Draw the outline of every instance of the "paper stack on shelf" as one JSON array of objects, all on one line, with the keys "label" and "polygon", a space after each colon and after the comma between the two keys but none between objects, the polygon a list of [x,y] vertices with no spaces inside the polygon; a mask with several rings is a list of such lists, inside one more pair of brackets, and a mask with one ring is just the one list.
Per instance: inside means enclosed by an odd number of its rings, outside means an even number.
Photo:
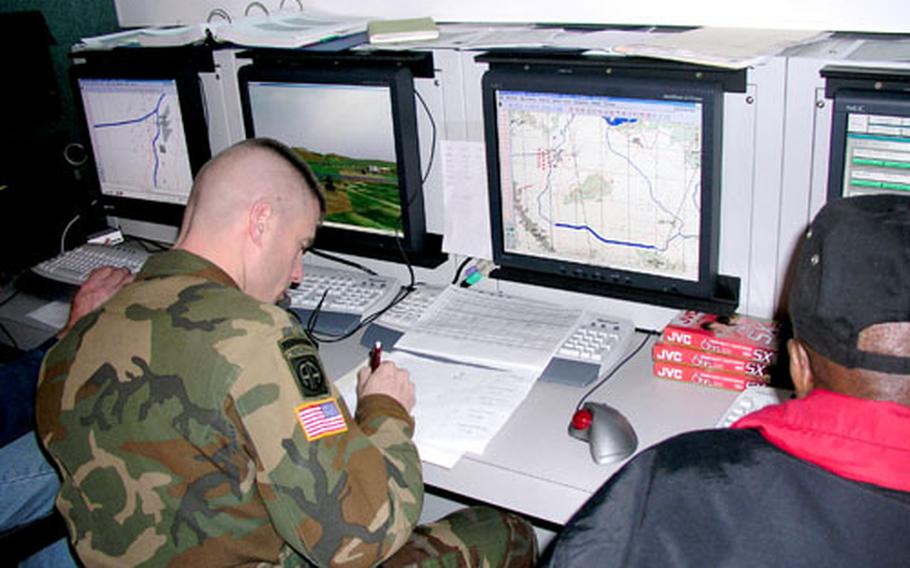
[{"label": "paper stack on shelf", "polygon": [[624,55],[649,57],[735,69],[741,69],[756,65],[780,53],[787,48],[817,40],[831,34],[809,30],[784,30],[706,27],[672,33],[652,33],[631,43],[615,46],[613,51]]},{"label": "paper stack on shelf", "polygon": [[743,315],[724,317],[693,311],[683,311],[664,328],[661,338],[654,346],[652,352],[655,377],[695,383],[734,390],[743,390],[749,386],[766,385],[770,380],[772,366],[776,363],[779,329],[775,322]]},{"label": "paper stack on shelf", "polygon": [[249,47],[294,48],[308,46],[360,33],[365,33],[370,18],[339,16],[316,10],[307,10],[298,12],[284,12],[273,15],[247,17],[230,22],[218,22],[158,28],[143,28],[83,39],[74,49],[79,50],[111,49],[117,47],[156,47],[189,45],[205,41],[209,36],[215,41]]},{"label": "paper stack on shelf", "polygon": [[98,50],[111,49],[117,47],[159,47],[189,45],[202,42],[207,39],[209,31],[214,29],[220,25],[212,24],[196,24],[181,26],[153,27],[125,31],[82,39],[74,48],[74,50]]},{"label": "paper stack on shelf", "polygon": [[232,43],[240,46],[290,48],[302,47],[327,41],[354,34],[365,32],[370,18],[341,16],[313,10],[297,12],[289,12],[266,16],[248,17],[212,30],[215,41]]}]

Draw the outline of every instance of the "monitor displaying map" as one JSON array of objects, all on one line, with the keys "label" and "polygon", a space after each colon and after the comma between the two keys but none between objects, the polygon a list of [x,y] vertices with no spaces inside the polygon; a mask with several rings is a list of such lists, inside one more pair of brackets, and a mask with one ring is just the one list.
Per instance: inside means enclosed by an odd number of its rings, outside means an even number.
[{"label": "monitor displaying map", "polygon": [[518,266],[586,280],[691,292],[704,291],[716,267],[715,225],[715,164],[720,136],[714,130],[718,99],[711,90],[644,81],[542,76],[490,72],[485,79],[485,102],[494,248],[497,263]]},{"label": "monitor displaying map", "polygon": [[189,195],[193,179],[176,81],[172,79],[79,78],[78,83],[102,195],[185,205]]},{"label": "monitor displaying map", "polygon": [[166,241],[173,239],[181,221],[195,175],[211,156],[207,116],[203,100],[204,94],[199,74],[207,62],[163,51],[128,51],[93,54],[86,62],[73,65],[72,72],[82,137],[90,149],[90,162],[93,166],[86,180],[91,191],[99,194],[95,200],[111,226],[119,227],[123,234]]}]

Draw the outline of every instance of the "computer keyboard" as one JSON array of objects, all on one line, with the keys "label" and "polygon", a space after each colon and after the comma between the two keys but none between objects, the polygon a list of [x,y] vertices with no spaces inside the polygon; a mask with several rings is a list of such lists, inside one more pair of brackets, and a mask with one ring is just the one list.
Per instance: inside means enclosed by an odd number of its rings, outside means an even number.
[{"label": "computer keyboard", "polygon": [[[379,340],[389,349],[409,330],[422,335],[439,349],[427,354],[492,365],[498,362],[526,362],[533,357],[552,354],[546,361],[540,380],[582,386],[589,383],[616,365],[629,348],[635,332],[633,324],[627,320],[518,297],[469,289],[420,287],[370,326],[360,340],[367,348]],[[487,349],[486,360],[479,360],[480,345]],[[432,313],[425,319],[421,319],[432,308]]]},{"label": "computer keyboard", "polygon": [[631,345],[635,331],[632,321],[606,315],[584,312],[574,330],[562,344],[543,372],[541,380],[579,386],[585,386],[614,367],[625,354]]},{"label": "computer keyboard", "polygon": [[724,413],[717,423],[717,427],[722,428],[728,427],[744,416],[771,404],[775,404],[786,401],[792,397],[792,391],[764,386],[751,386],[742,391]]},{"label": "computer keyboard", "polygon": [[358,325],[364,316],[378,311],[390,303],[400,289],[400,283],[395,278],[372,275],[365,273],[308,264],[304,268],[304,277],[297,287],[288,289],[287,294],[290,300],[290,308],[298,314],[304,323],[308,323],[318,305],[319,313],[315,316],[315,331],[333,335],[346,333]]},{"label": "computer keyboard", "polygon": [[413,326],[442,292],[443,287],[425,286],[418,286],[401,301],[380,316],[374,323],[395,329],[405,331]]},{"label": "computer keyboard", "polygon": [[445,288],[439,287],[422,285],[417,287],[398,303],[390,308],[372,323],[363,334],[360,341],[364,347],[371,348],[378,341],[387,349],[391,349],[404,333],[413,327],[439,295]]},{"label": "computer keyboard", "polygon": [[32,272],[50,280],[78,286],[85,282],[89,275],[94,269],[107,266],[125,267],[136,273],[142,266],[150,254],[142,250],[132,248],[93,244],[86,244],[41,262],[31,268]]}]

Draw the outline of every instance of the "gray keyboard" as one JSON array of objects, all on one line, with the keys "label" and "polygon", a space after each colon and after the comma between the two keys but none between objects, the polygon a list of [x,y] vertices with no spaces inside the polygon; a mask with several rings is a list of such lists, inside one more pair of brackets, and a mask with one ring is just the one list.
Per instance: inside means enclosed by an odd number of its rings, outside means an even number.
[{"label": "gray keyboard", "polygon": [[377,311],[390,302],[400,288],[399,282],[393,278],[371,275],[364,273],[307,264],[304,268],[304,277],[297,287],[289,289],[287,293],[291,301],[290,308],[313,311],[325,293],[325,298],[319,310],[327,312],[338,312],[361,315]]},{"label": "gray keyboard", "polygon": [[400,302],[392,307],[376,320],[376,324],[402,331],[406,331],[411,328],[438,296],[444,288],[432,286],[418,286]]},{"label": "gray keyboard", "polygon": [[141,250],[131,248],[92,244],[85,244],[33,266],[31,271],[41,276],[56,281],[79,286],[85,281],[94,269],[104,266],[126,267],[132,272],[138,272],[150,254]]},{"label": "gray keyboard", "polygon": [[610,371],[629,350],[635,334],[634,325],[631,321],[616,317],[588,312],[584,312],[581,319],[572,332],[563,342],[546,367],[541,377],[541,381],[561,383],[576,386],[584,386]]},{"label": "gray keyboard", "polygon": [[[613,369],[628,351],[635,335],[634,325],[630,320],[583,311],[581,316],[567,335],[541,375],[541,380],[583,387]],[[380,340],[385,348],[391,348],[404,333],[409,331],[442,292],[443,288],[427,286],[417,288],[401,302],[390,309],[373,323],[362,337],[361,343],[368,348]],[[508,300],[507,296],[475,292],[499,301]],[[515,329],[510,325],[506,325],[506,329]],[[450,317],[457,320],[457,313]],[[458,322],[448,322],[453,326]]]},{"label": "gray keyboard", "polygon": [[776,404],[789,400],[792,396],[792,391],[764,386],[752,386],[742,391],[724,413],[717,423],[717,427],[722,428],[728,427],[744,416],[771,404]]}]

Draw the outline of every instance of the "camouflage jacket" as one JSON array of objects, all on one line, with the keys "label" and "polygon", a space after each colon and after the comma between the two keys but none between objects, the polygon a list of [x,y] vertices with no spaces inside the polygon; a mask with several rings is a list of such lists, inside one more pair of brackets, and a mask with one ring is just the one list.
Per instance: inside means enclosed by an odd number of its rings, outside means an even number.
[{"label": "camouflage jacket", "polygon": [[38,391],[38,433],[62,473],[63,482],[58,501],[80,559],[88,566],[161,565],[372,565],[389,556],[406,541],[419,516],[423,498],[420,463],[412,438],[414,422],[397,402],[383,394],[364,397],[353,420],[330,380],[326,380],[315,348],[285,311],[247,296],[218,267],[185,251],[169,251],[150,258],[134,283],[121,290],[102,309],[86,317],[49,352],[43,364]]}]

